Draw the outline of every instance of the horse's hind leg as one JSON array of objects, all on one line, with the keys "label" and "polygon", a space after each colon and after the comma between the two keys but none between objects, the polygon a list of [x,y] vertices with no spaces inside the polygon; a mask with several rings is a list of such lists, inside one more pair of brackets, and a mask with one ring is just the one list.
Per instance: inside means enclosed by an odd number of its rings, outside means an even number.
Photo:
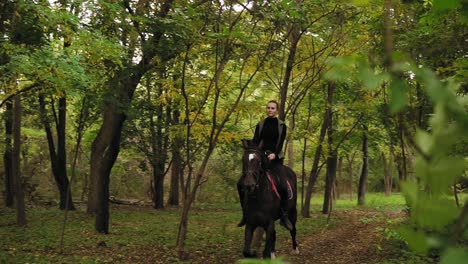
[{"label": "horse's hind leg", "polygon": [[299,252],[297,243],[296,238],[296,229],[297,215],[297,211],[294,207],[292,214],[290,214],[290,220],[293,226],[292,230],[290,232],[292,243],[293,253],[298,254]]},{"label": "horse's hind leg", "polygon": [[250,225],[248,223],[245,227],[244,243],[244,247],[243,252],[244,257],[249,258],[255,257],[256,255],[255,253],[250,251],[250,248],[252,240],[254,228]]}]

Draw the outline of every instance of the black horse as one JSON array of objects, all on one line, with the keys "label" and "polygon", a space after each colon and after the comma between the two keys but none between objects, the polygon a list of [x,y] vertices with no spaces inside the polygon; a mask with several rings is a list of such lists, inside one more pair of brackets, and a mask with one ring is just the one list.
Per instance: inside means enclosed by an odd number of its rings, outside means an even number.
[{"label": "black horse", "polygon": [[269,161],[266,158],[265,154],[249,140],[243,140],[244,151],[243,158],[243,170],[239,185],[242,189],[241,194],[243,193],[243,208],[246,220],[243,253],[244,257],[255,257],[256,253],[250,250],[254,230],[258,227],[262,227],[265,231],[266,235],[265,246],[263,253],[263,258],[274,258],[276,236],[275,221],[281,217],[280,198],[276,186],[273,182],[273,178],[280,174],[287,179],[290,190],[290,195],[288,205],[288,217],[293,226],[290,232],[292,240],[292,246],[294,251],[298,252],[296,238],[296,222],[297,218],[296,201],[297,194],[296,187],[296,175],[289,167],[281,165],[275,166],[267,170],[264,169]]}]

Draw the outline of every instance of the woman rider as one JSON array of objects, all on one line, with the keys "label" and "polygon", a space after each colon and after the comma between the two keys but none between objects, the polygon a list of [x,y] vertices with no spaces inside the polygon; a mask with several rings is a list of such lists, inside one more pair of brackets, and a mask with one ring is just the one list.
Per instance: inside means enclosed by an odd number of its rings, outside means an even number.
[{"label": "woman rider", "polygon": [[[282,171],[284,155],[282,150],[284,141],[286,136],[286,126],[284,122],[277,118],[278,110],[278,102],[274,100],[270,100],[267,104],[266,112],[268,117],[258,123],[256,127],[253,142],[261,147],[262,152],[266,154],[269,161],[265,168],[270,173],[276,176],[276,183],[281,199],[280,206],[281,204],[281,215],[280,224],[291,231],[292,225],[287,217],[288,197],[288,193],[286,180]],[[243,206],[243,199],[242,188],[238,182],[238,188],[241,204]],[[238,226],[243,226],[246,222],[245,216],[243,208],[243,217]]]}]

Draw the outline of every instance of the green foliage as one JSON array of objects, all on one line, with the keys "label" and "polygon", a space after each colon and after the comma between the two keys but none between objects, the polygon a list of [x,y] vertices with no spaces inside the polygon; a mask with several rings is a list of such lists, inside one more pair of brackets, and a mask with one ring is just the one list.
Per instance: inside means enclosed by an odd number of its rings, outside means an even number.
[{"label": "green foliage", "polygon": [[451,251],[446,239],[452,234],[446,231],[447,227],[457,221],[459,211],[454,202],[446,199],[445,195],[454,181],[465,169],[466,163],[463,157],[451,156],[451,151],[454,143],[461,139],[466,139],[467,115],[462,104],[456,99],[450,82],[444,84],[432,78],[426,81],[429,95],[433,100],[435,107],[435,111],[431,119],[431,133],[419,131],[416,137],[416,141],[422,152],[416,161],[416,175],[420,181],[416,182],[406,182],[401,186],[411,209],[411,217],[410,226],[401,228],[402,234],[414,250],[426,254],[431,248],[447,252],[442,257],[452,259],[452,255],[458,251]]},{"label": "green foliage", "polygon": [[[409,224],[400,228],[399,232],[408,244],[414,251],[424,254],[435,251],[441,252],[444,261],[460,261],[452,263],[462,263],[462,254],[448,243],[453,231],[453,225],[457,220],[460,212],[453,200],[447,198],[454,181],[466,170],[465,152],[461,155],[454,155],[455,144],[466,141],[468,136],[468,116],[466,110],[466,100],[456,94],[460,87],[451,78],[441,81],[433,71],[425,67],[411,63],[399,54],[397,60],[390,72],[392,76],[390,79],[369,66],[358,67],[360,59],[354,56],[334,60],[331,65],[332,69],[326,76],[331,79],[341,81],[353,79],[364,83],[367,79],[389,82],[390,100],[389,108],[392,113],[399,113],[408,106],[412,80],[420,83],[425,90],[435,110],[429,119],[430,131],[418,130],[415,139],[417,148],[420,152],[415,162],[416,180],[412,180],[402,183],[402,189],[411,212]],[[434,1],[434,7],[440,10],[449,10],[457,7],[461,1]],[[350,75],[352,71],[361,73],[354,76]],[[373,84],[366,87],[372,88]],[[461,239],[467,240],[467,236]]]}]

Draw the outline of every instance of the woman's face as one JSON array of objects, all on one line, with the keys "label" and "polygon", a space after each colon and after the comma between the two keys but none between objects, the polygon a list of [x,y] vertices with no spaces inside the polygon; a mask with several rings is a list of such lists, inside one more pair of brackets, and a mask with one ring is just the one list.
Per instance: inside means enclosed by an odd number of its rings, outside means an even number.
[{"label": "woman's face", "polygon": [[277,114],[277,107],[276,103],[271,102],[267,104],[266,112],[267,112],[268,117],[275,117]]}]

